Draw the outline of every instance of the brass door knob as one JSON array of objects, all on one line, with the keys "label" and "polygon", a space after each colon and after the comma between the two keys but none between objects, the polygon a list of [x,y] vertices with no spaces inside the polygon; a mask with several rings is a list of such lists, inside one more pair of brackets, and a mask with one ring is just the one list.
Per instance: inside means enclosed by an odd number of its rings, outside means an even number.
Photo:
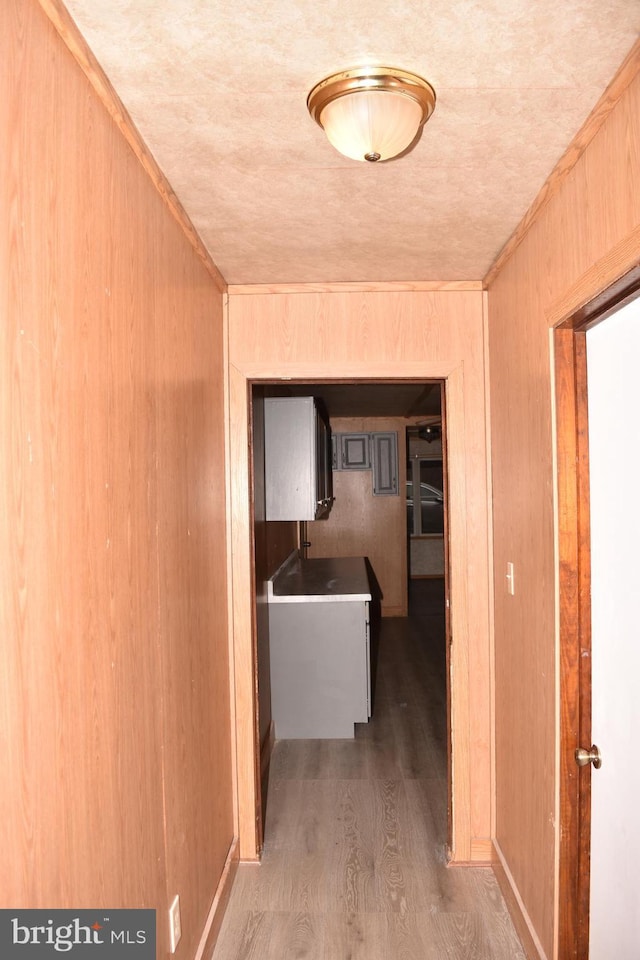
[{"label": "brass door knob", "polygon": [[592,763],[595,769],[599,769],[602,765],[602,758],[600,750],[596,745],[592,745],[590,749],[578,748],[575,751],[575,758],[577,765],[581,767]]}]

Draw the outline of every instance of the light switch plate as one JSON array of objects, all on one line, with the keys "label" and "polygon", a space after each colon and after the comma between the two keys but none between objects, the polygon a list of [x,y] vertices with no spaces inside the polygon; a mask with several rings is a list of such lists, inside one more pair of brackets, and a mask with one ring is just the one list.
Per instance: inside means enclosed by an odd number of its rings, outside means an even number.
[{"label": "light switch plate", "polygon": [[506,571],[507,590],[508,594],[513,595],[515,594],[514,569],[514,564],[511,562],[507,562],[507,573]]},{"label": "light switch plate", "polygon": [[169,911],[170,953],[175,953],[178,944],[181,938],[181,921],[179,895],[176,895],[170,906]]}]

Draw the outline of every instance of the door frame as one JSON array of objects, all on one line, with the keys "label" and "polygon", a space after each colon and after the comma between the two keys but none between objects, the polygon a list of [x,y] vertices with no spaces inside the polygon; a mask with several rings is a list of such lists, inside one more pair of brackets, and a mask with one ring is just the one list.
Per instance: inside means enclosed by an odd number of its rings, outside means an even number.
[{"label": "door frame", "polygon": [[571,307],[561,307],[555,312],[568,311],[552,324],[555,383],[557,480],[559,600],[559,674],[560,704],[559,795],[558,960],[588,960],[589,945],[590,848],[591,826],[591,766],[577,767],[574,756],[577,747],[591,745],[591,602],[589,466],[587,395],[586,331],[640,294],[640,263],[636,262],[589,297]]},{"label": "door frame", "polygon": [[[488,863],[492,857],[491,839],[472,836],[472,817],[475,804],[473,766],[471,702],[469,697],[475,658],[470,655],[469,549],[467,527],[467,493],[464,470],[468,455],[469,416],[465,408],[464,363],[444,360],[365,363],[349,360],[338,364],[323,362],[281,363],[269,360],[238,365],[229,363],[227,388],[229,477],[230,606],[232,634],[230,639],[234,709],[232,723],[236,765],[235,793],[236,805],[236,827],[242,860],[258,860],[260,855],[260,798],[259,747],[256,742],[256,642],[250,466],[250,420],[252,384],[257,381],[325,381],[341,379],[356,383],[360,381],[444,380],[449,431],[448,458],[450,500],[449,533],[457,547],[449,556],[450,572],[451,675],[452,781],[451,798],[452,812],[451,864]],[[493,767],[492,750],[487,759]]]}]

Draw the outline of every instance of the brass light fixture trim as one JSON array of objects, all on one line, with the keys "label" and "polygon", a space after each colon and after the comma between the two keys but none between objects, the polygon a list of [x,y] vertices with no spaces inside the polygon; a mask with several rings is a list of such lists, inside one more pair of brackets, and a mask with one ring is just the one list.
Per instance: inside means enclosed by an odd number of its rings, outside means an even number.
[{"label": "brass light fixture trim", "polygon": [[[436,99],[434,88],[421,76],[405,70],[383,66],[362,66],[348,69],[328,76],[313,87],[307,98],[307,107],[312,118],[323,128],[322,112],[329,105],[340,98],[356,93],[379,92],[408,98],[418,105],[420,112],[420,117],[416,132],[430,117],[435,107]],[[374,162],[381,158],[378,154],[372,153],[363,158]]]}]

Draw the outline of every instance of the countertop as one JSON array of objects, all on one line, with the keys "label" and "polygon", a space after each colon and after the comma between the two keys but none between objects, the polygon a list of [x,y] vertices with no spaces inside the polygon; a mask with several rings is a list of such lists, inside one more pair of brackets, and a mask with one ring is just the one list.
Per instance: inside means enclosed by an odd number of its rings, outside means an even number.
[{"label": "countertop", "polygon": [[301,560],[294,551],[287,559],[268,582],[268,599],[269,603],[280,602],[302,602],[369,601],[372,597],[365,558],[361,557],[335,558],[318,558]]}]

